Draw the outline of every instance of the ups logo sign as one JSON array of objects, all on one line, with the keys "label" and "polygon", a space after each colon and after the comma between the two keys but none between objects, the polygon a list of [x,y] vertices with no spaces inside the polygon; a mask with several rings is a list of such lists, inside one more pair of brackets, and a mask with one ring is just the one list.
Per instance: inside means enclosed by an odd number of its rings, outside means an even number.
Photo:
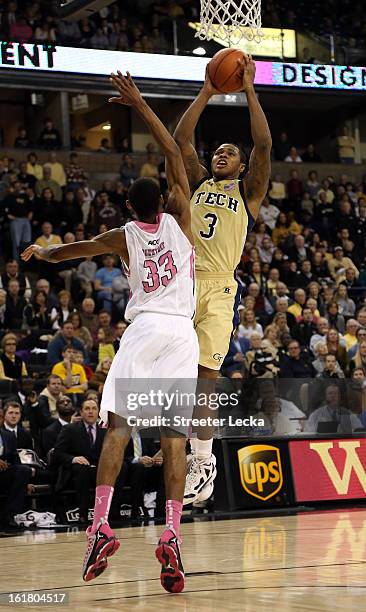
[{"label": "ups logo sign", "polygon": [[245,491],[249,494],[263,501],[265,501],[276,495],[281,490],[283,483],[283,475],[279,448],[264,444],[262,445],[253,445],[243,448],[238,451],[238,458],[240,470],[241,483]]}]

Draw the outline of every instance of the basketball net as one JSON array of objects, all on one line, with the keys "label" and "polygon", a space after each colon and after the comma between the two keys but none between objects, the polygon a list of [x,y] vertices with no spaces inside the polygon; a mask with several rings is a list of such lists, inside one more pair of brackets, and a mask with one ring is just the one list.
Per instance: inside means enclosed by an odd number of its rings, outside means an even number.
[{"label": "basketball net", "polygon": [[263,35],[261,28],[261,0],[201,0],[200,27],[195,36],[202,40],[210,40],[214,38],[223,42],[225,46],[232,47],[236,45],[244,38],[251,41],[261,42]]}]

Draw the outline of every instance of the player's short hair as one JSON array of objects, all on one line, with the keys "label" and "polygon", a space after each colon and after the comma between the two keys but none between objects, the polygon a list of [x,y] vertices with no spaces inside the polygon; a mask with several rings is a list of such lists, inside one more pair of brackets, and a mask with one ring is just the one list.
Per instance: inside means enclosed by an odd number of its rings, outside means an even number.
[{"label": "player's short hair", "polygon": [[128,194],[128,199],[139,218],[141,218],[158,212],[160,203],[161,193],[159,186],[153,179],[143,177],[136,180],[129,189]]}]

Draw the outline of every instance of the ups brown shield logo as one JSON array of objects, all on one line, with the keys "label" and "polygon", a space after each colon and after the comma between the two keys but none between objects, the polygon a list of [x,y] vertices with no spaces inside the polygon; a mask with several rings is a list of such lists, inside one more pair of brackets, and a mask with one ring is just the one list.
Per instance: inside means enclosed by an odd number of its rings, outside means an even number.
[{"label": "ups brown shield logo", "polygon": [[253,445],[242,448],[238,452],[238,457],[240,472],[241,482],[244,489],[247,493],[263,501],[266,501],[275,495],[281,490],[283,483],[283,475],[279,448],[268,445]]}]

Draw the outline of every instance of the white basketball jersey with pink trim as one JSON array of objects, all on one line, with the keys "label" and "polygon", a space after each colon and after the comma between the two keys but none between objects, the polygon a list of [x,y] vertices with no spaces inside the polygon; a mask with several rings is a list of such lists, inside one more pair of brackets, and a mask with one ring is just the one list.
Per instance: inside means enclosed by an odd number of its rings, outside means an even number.
[{"label": "white basketball jersey with pink trim", "polygon": [[138,314],[144,312],[177,315],[193,318],[195,309],[194,249],[172,215],[163,213],[157,216],[157,224],[147,224],[136,220],[128,223],[124,226],[129,257],[129,267],[126,271],[130,287],[130,297],[125,314],[126,320],[132,322]]}]

